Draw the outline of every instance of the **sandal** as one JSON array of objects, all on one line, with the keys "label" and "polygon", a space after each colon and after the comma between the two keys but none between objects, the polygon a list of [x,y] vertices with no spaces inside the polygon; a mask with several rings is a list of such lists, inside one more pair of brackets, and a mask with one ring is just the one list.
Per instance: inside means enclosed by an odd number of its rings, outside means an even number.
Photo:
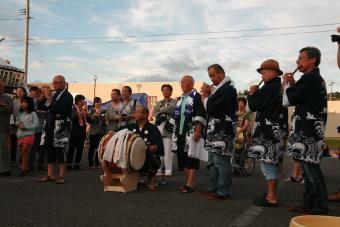
[{"label": "sandal", "polygon": [[300,176],[296,178],[296,182],[301,183],[299,184],[304,184],[304,178],[301,176]]},{"label": "sandal", "polygon": [[65,182],[65,181],[64,177],[58,177],[55,181],[56,184],[64,184]]},{"label": "sandal", "polygon": [[179,190],[181,190],[181,191],[186,189],[186,187],[188,186],[184,185],[180,187],[179,186]]},{"label": "sandal", "polygon": [[283,180],[283,183],[292,182],[297,182],[297,179],[295,177],[292,176],[288,177],[289,178]]},{"label": "sandal", "polygon": [[55,179],[49,176],[44,176],[46,177],[43,177],[39,179],[38,178],[38,183],[52,182],[56,180]]},{"label": "sandal", "polygon": [[184,193],[193,193],[194,192],[194,188],[193,188],[189,186],[184,186],[186,187],[182,189],[181,192]]},{"label": "sandal", "polygon": [[265,207],[278,207],[278,203],[273,203],[269,202],[266,198],[258,198],[254,200],[254,204],[258,206]]}]

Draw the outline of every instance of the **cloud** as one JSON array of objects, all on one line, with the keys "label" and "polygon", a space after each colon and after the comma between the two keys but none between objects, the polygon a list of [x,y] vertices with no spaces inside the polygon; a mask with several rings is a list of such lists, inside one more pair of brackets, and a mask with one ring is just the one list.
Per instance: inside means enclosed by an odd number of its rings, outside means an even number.
[{"label": "cloud", "polygon": [[161,75],[158,74],[154,75],[142,76],[127,78],[129,79],[124,80],[124,82],[173,82],[178,81],[181,79],[178,77],[163,76]]},{"label": "cloud", "polygon": [[107,36],[114,37],[122,36],[123,34],[118,26],[114,26],[110,25],[108,28],[107,32]]},{"label": "cloud", "polygon": [[39,69],[42,69],[44,66],[44,62],[39,60],[35,60],[33,61],[29,64],[29,68],[32,69],[37,69],[35,70]]},{"label": "cloud", "polygon": [[[78,4],[55,0],[36,0],[32,6],[35,18],[32,24],[32,34],[41,37],[51,37],[50,41],[42,41],[31,47],[30,57],[32,66],[31,74],[36,78],[57,73],[63,73],[80,82],[92,81],[94,74],[98,75],[101,81],[126,81],[176,80],[184,74],[192,74],[196,80],[209,81],[206,70],[209,64],[220,63],[227,73],[235,82],[239,91],[249,87],[248,82],[259,78],[256,68],[267,58],[273,58],[278,60],[283,71],[293,71],[299,49],[307,45],[313,45],[319,47],[322,53],[321,70],[327,82],[333,80],[337,82],[336,47],[329,40],[330,33],[242,38],[226,38],[190,41],[185,39],[213,38],[246,35],[267,35],[281,33],[329,29],[335,29],[336,25],[317,28],[284,29],[267,31],[229,32],[214,34],[196,35],[156,36],[133,38],[90,40],[95,42],[120,40],[124,41],[149,40],[178,40],[162,42],[94,44],[80,45],[63,45],[69,42],[85,42],[83,41],[62,41],[52,38],[56,37],[81,36],[117,36],[184,33],[192,32],[221,31],[328,23],[338,20],[338,10],[340,3],[334,0],[313,2],[306,0],[295,1],[269,0],[264,3],[260,0],[230,0],[226,1],[214,0],[194,0],[184,3],[180,0],[166,1],[148,0],[122,1],[113,6],[112,1],[106,0],[91,1],[90,7],[86,3]],[[22,61],[22,43],[11,47],[4,42],[0,44],[1,54],[20,65]],[[23,31],[22,23],[2,23],[0,34],[13,39],[22,39]],[[0,10],[0,15],[23,7],[21,0],[7,1],[6,10]],[[49,62],[49,67],[39,65],[39,62]],[[73,11],[76,4],[80,11]],[[50,17],[53,29],[50,29]],[[69,25],[73,25],[72,29],[67,29]],[[340,84],[334,88],[340,88]]]},{"label": "cloud", "polygon": [[172,56],[167,56],[165,60],[159,64],[163,67],[170,73],[168,74],[175,74],[182,73],[182,74],[195,71],[201,69],[199,68],[203,67],[192,59],[194,58],[187,53],[184,55],[182,55],[177,58],[176,58]]}]

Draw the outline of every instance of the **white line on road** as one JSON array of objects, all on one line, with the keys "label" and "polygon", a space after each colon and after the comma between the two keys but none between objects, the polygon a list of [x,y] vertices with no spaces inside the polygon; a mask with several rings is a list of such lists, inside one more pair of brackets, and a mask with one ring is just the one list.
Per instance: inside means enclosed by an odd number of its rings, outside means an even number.
[{"label": "white line on road", "polygon": [[252,205],[247,209],[233,221],[230,223],[229,223],[228,227],[241,227],[250,226],[251,222],[262,212],[264,208],[258,206]]}]

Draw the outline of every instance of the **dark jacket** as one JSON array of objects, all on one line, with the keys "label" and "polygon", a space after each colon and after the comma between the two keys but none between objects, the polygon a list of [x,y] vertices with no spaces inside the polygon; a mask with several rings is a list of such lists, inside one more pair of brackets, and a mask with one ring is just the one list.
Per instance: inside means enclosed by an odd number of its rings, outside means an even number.
[{"label": "dark jacket", "polygon": [[322,152],[321,146],[324,138],[324,132],[327,120],[327,94],[325,82],[321,76],[318,68],[316,68],[310,72],[303,75],[296,83],[296,84],[286,89],[286,94],[290,105],[295,105],[295,110],[293,118],[292,127],[294,130],[290,138],[290,145],[288,149],[289,154],[294,158],[304,161],[314,163],[319,163]]},{"label": "dark jacket", "polygon": [[156,153],[157,155],[162,156],[164,155],[164,149],[162,136],[157,126],[153,124],[148,121],[145,125],[140,131],[139,126],[137,123],[131,124],[128,127],[129,130],[140,135],[144,140],[147,146],[152,145],[157,145],[158,149]]},{"label": "dark jacket", "polygon": [[236,123],[237,119],[236,115],[237,105],[237,94],[236,90],[232,84],[231,86],[231,81],[227,81],[210,96],[207,101],[207,108],[208,120],[206,141],[205,145],[205,149],[210,152],[214,152],[220,155],[225,156],[231,156],[233,152],[234,146],[234,140],[236,129]]},{"label": "dark jacket", "polygon": [[[58,120],[63,120],[66,122],[71,119],[72,115],[73,98],[71,94],[66,90],[62,91],[57,91],[53,96],[51,103],[48,107],[47,120],[45,127],[46,136],[45,140],[45,144],[52,144],[55,134],[54,136],[55,121]],[[64,126],[68,128],[68,130],[70,130],[70,125]]]},{"label": "dark jacket", "polygon": [[252,145],[249,151],[249,155],[260,160],[264,162],[276,164],[282,155],[282,150],[280,149],[281,135],[282,133],[280,127],[280,116],[283,117],[284,111],[283,113],[284,108],[282,106],[282,97],[280,93],[281,89],[281,80],[278,76],[270,81],[264,84],[264,86],[253,94],[247,97],[249,109],[254,112],[257,112],[255,121],[254,126],[252,138]]},{"label": "dark jacket", "polygon": [[[193,99],[193,104],[192,111],[190,115],[191,116],[186,116],[184,122],[183,133],[182,135],[188,134],[190,130],[192,130],[196,122],[200,122],[204,125],[206,125],[206,112],[202,102],[200,94],[196,91],[195,90],[195,95]],[[182,98],[181,96],[177,101],[176,108],[175,112],[173,117],[175,121],[175,125],[174,129],[176,135],[179,135],[180,125],[180,121],[182,116],[178,115],[175,114],[177,109],[180,111],[181,106],[178,106]]]},{"label": "dark jacket", "polygon": [[72,110],[72,119],[71,117],[72,126],[71,135],[74,136],[81,137],[85,137],[86,135],[86,123],[84,118],[84,125],[82,126],[80,126],[79,122],[79,118],[78,116],[76,107],[73,107]]}]

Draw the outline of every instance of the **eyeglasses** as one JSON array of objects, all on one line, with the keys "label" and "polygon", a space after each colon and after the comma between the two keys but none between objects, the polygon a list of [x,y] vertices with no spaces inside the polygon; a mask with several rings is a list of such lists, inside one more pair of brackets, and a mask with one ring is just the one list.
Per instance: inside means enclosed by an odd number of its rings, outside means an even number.
[{"label": "eyeglasses", "polygon": [[300,59],[300,57],[296,60],[299,61],[308,60],[310,58],[306,57],[301,57]]}]

